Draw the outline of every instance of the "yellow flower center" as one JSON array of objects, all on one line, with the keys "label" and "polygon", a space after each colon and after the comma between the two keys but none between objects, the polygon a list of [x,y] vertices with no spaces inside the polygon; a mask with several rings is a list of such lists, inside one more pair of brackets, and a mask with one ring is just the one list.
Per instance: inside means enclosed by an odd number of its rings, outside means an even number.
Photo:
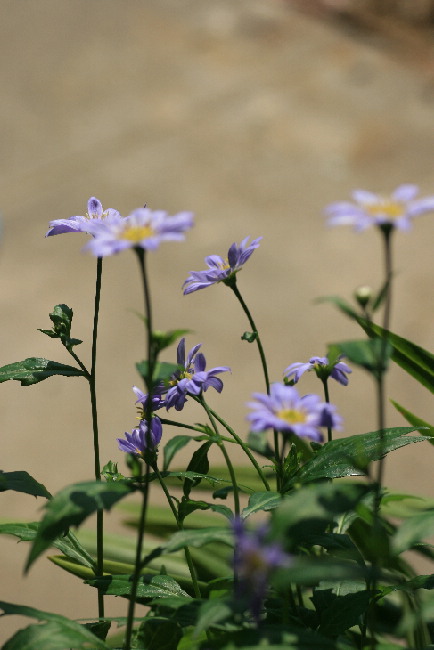
[{"label": "yellow flower center", "polygon": [[126,227],[124,231],[120,234],[120,238],[137,243],[152,236],[154,232],[152,228],[148,225],[144,226],[132,226]]},{"label": "yellow flower center", "polygon": [[288,422],[290,424],[296,424],[305,422],[307,418],[306,413],[302,411],[294,409],[282,409],[276,413],[277,417]]},{"label": "yellow flower center", "polygon": [[230,268],[230,265],[227,259],[226,259],[224,263],[219,263],[218,266],[220,270],[226,270]]},{"label": "yellow flower center", "polygon": [[400,218],[403,214],[403,207],[402,203],[385,198],[376,203],[370,204],[365,204],[364,207],[368,213],[374,217],[381,216],[385,215],[391,219]]},{"label": "yellow flower center", "polygon": [[190,368],[180,372],[179,377],[172,379],[168,382],[170,386],[175,386],[180,380],[185,378],[190,379],[193,377],[194,372]]}]

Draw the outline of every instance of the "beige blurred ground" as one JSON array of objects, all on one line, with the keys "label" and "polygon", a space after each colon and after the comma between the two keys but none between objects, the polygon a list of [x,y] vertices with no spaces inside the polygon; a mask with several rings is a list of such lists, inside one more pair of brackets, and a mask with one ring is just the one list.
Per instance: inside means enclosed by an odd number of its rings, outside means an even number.
[{"label": "beige blurred ground", "polygon": [[[377,232],[358,235],[346,229],[326,230],[321,211],[329,201],[346,198],[353,187],[389,191],[402,182],[417,182],[425,193],[433,193],[434,97],[431,49],[418,61],[390,49],[380,37],[360,36],[299,13],[280,0],[62,0],[3,0],[0,6],[1,142],[0,205],[4,226],[0,259],[1,365],[35,355],[69,362],[64,352],[36,329],[49,327],[48,312],[60,301],[74,308],[74,335],[87,341],[79,351],[88,360],[96,260],[81,254],[84,234],[43,239],[49,220],[82,213],[91,194],[125,214],[144,203],[173,212],[188,209],[196,213],[196,225],[185,244],[167,244],[150,259],[156,328],[190,327],[187,345],[202,342],[210,365],[232,365],[222,396],[210,400],[245,435],[245,404],[252,391],[264,388],[255,348],[239,340],[247,325],[237,304],[223,285],[183,298],[180,288],[189,270],[203,268],[203,257],[213,252],[224,254],[231,242],[262,235],[264,242],[239,277],[239,285],[256,318],[269,359],[271,378],[278,380],[288,363],[324,353],[326,342],[360,335],[356,328],[327,306],[312,305],[314,297],[335,294],[350,298],[354,287],[366,282],[378,287],[381,281],[380,244]],[[15,382],[3,384],[0,391],[1,465],[5,471],[25,469],[54,492],[69,483],[92,478],[91,426],[85,382],[56,378],[26,389]],[[134,362],[143,356],[141,324],[133,312],[142,309],[139,280],[133,254],[125,254],[104,262],[98,381],[103,460],[124,461],[114,439],[134,425]],[[432,215],[419,219],[413,234],[396,236],[396,293],[393,312],[394,330],[433,350]],[[81,618],[96,613],[95,593],[42,558],[25,579],[21,576],[27,546],[0,537],[1,599]],[[432,495],[433,448],[422,443],[395,453],[387,465],[387,483],[394,489]],[[346,435],[375,429],[372,383],[360,371],[354,371],[348,389],[333,385],[332,397],[344,415]],[[388,385],[388,394],[429,421],[434,421],[431,395],[394,367]],[[41,500],[8,492],[2,496],[1,517],[32,520],[40,516]],[[30,620],[1,619],[0,640]],[[125,614],[125,603],[113,600],[107,614]],[[311,375],[302,382],[305,392],[319,389]],[[201,416],[191,404],[186,416],[197,422]],[[405,424],[391,409],[388,425]]]}]

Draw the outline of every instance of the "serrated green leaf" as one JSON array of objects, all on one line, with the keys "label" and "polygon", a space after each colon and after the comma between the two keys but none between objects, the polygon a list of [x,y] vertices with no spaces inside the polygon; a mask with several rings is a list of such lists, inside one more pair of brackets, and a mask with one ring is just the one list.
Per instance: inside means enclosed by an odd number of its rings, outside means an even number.
[{"label": "serrated green leaf", "polygon": [[243,518],[246,518],[252,514],[259,511],[267,511],[275,508],[281,504],[282,500],[281,494],[274,492],[269,491],[265,492],[256,492],[250,496],[248,506],[242,510],[242,514]]},{"label": "serrated green leaf", "polygon": [[163,471],[168,470],[170,464],[173,459],[178,451],[187,445],[193,438],[188,435],[176,435],[169,440],[164,447],[164,454]]},{"label": "serrated green leaf", "polygon": [[356,435],[334,440],[325,444],[311,459],[306,462],[284,487],[285,491],[297,483],[306,483],[325,478],[335,478],[347,476],[360,476],[365,475],[368,464],[383,457],[390,452],[410,444],[421,442],[430,439],[422,436],[407,436],[410,432],[414,431],[414,427],[396,427],[386,429],[382,432],[379,431]]},{"label": "serrated green leaf", "polygon": [[45,508],[45,514],[39,525],[37,535],[32,545],[26,567],[26,572],[40,554],[51,545],[56,538],[66,534],[70,526],[79,526],[89,516],[99,509],[110,510],[113,505],[132,491],[131,486],[125,482],[109,483],[95,481],[76,484],[67,487],[53,497],[47,504]]},{"label": "serrated green leaf", "polygon": [[3,645],[3,650],[35,650],[35,648],[47,650],[64,650],[70,648],[88,650],[104,650],[108,648],[105,642],[98,638],[83,626],[60,615],[46,612],[27,606],[16,605],[0,601],[0,609],[4,611],[2,615],[19,615],[34,618],[44,623],[32,625],[16,633]]},{"label": "serrated green leaf", "polygon": [[0,492],[10,490],[25,493],[36,497],[41,496],[47,499],[51,498],[51,494],[47,491],[46,487],[35,480],[31,475],[24,471],[5,472],[0,469]]},{"label": "serrated green leaf", "polygon": [[19,362],[9,364],[0,368],[0,383],[10,380],[20,381],[22,386],[29,386],[40,382],[50,377],[58,375],[72,377],[87,376],[81,369],[70,366],[42,358],[31,357]]},{"label": "serrated green leaf", "polygon": [[[137,597],[141,599],[149,599],[169,597],[183,597],[190,602],[191,598],[187,592],[183,590],[176,580],[167,575],[160,575],[146,574],[140,576],[137,591]],[[86,583],[103,591],[106,595],[127,596],[131,593],[132,585],[132,575],[109,575],[86,580]]]}]

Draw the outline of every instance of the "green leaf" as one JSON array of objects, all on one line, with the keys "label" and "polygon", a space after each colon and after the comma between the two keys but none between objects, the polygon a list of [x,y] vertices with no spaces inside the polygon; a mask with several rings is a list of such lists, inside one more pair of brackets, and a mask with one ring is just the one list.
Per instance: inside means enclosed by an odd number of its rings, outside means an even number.
[{"label": "green leaf", "polygon": [[[383,372],[387,369],[388,363],[387,363],[391,350],[388,345],[383,351],[384,344],[379,339],[369,340],[364,339],[362,340],[352,340],[333,343],[328,346],[328,352],[329,358],[333,358],[332,353],[338,353],[345,356],[352,363],[360,366],[375,376],[379,377],[379,369]],[[383,360],[383,364],[380,369],[380,360]]]},{"label": "green leaf", "polygon": [[65,648],[73,648],[79,650],[105,650],[109,647],[105,642],[98,638],[83,626],[60,615],[45,612],[31,607],[16,605],[0,601],[0,609],[4,611],[2,615],[19,615],[34,618],[44,623],[32,625],[15,633],[3,646],[3,650],[33,650],[40,648],[46,650],[65,650]]},{"label": "green leaf", "polygon": [[11,490],[28,494],[36,497],[41,496],[50,499],[51,495],[44,486],[38,482],[30,475],[24,471],[4,472],[0,469],[0,492]]},{"label": "green leaf", "polygon": [[410,517],[400,524],[391,543],[398,554],[414,547],[419,543],[434,535],[434,509],[429,509],[417,515]]},{"label": "green leaf", "polygon": [[175,330],[162,331],[160,330],[154,330],[152,334],[152,340],[154,347],[154,349],[157,356],[163,349],[168,347],[174,343],[178,339],[187,334],[192,330],[180,329]]},{"label": "green leaf", "polygon": [[233,546],[233,533],[229,528],[214,527],[210,528],[204,528],[200,530],[183,530],[175,533],[167,543],[163,546],[163,550],[167,552],[172,552],[188,546],[195,548],[199,548],[211,542],[216,542],[226,544],[229,546]]},{"label": "green leaf", "polygon": [[399,336],[388,330],[385,330],[378,325],[372,323],[358,316],[357,321],[370,337],[375,337],[386,338],[392,349],[391,358],[395,362],[408,373],[431,392],[434,392],[434,355],[419,346],[404,338]]},{"label": "green leaf", "polygon": [[431,437],[430,443],[434,445],[434,427],[429,424],[422,419],[415,415],[393,400],[390,400],[394,406],[412,426],[414,426],[423,435]]},{"label": "green leaf", "polygon": [[31,357],[19,362],[9,364],[0,368],[0,383],[10,380],[20,381],[22,386],[27,386],[38,383],[50,377],[57,375],[72,377],[87,376],[81,369],[70,366],[42,358]]},{"label": "green leaf", "polygon": [[193,438],[188,435],[176,435],[169,440],[164,447],[164,456],[163,471],[167,470],[170,464],[177,452],[188,444]]},{"label": "green leaf", "polygon": [[[189,602],[191,599],[187,592],[183,590],[176,580],[167,575],[140,575],[137,591],[137,597],[141,599],[150,599],[176,596],[183,597]],[[127,596],[131,593],[132,585],[132,575],[109,575],[86,580],[86,583],[103,591],[106,595]]]},{"label": "green leaf", "polygon": [[[51,546],[58,549],[67,557],[76,560],[81,565],[95,570],[95,563],[93,559],[70,530],[64,537],[58,538],[52,542]],[[22,541],[33,542],[36,538],[39,525],[38,521],[29,523],[10,523],[0,524],[0,534],[7,534],[15,536]]]},{"label": "green leaf", "polygon": [[53,323],[53,329],[51,330],[40,329],[38,330],[52,338],[60,338],[63,345],[69,350],[73,347],[82,343],[82,341],[74,338],[70,338],[70,334],[73,315],[73,310],[66,305],[62,304],[55,306],[52,313],[49,314],[50,318]]},{"label": "green leaf", "polygon": [[[200,446],[193,454],[186,471],[207,475],[209,468],[208,451],[212,443],[209,440]],[[191,489],[199,484],[201,480],[199,477],[192,480],[187,478],[184,482],[183,490],[185,497],[189,496]]]},{"label": "green leaf", "polygon": [[219,599],[215,599],[204,602],[200,607],[198,615],[198,619],[195,628],[195,636],[199,635],[204,631],[209,629],[212,625],[223,622],[233,615],[233,608],[228,606],[229,605]]},{"label": "green leaf", "polygon": [[[179,368],[177,364],[166,362],[158,362],[154,365],[153,374],[153,381],[154,385],[168,380]],[[142,361],[135,364],[138,372],[146,383],[148,375],[148,361]]]},{"label": "green leaf", "polygon": [[341,439],[337,439],[327,443],[314,455],[312,459],[308,460],[284,487],[285,491],[297,483],[306,483],[325,478],[335,478],[347,476],[360,476],[365,475],[368,464],[383,457],[390,452],[410,444],[429,440],[429,438],[421,436],[407,436],[410,432],[414,431],[414,427],[397,427],[385,429],[383,432],[379,431],[356,435]]},{"label": "green leaf", "polygon": [[152,617],[146,617],[141,624],[134,643],[133,648],[139,648],[142,650],[177,650],[179,642],[183,635],[181,625],[176,621],[161,617],[154,616]]},{"label": "green leaf", "polygon": [[371,599],[372,594],[367,591],[358,591],[358,592],[332,598],[329,606],[324,609],[321,613],[320,625],[317,631],[327,636],[337,636],[352,627],[358,624],[360,616],[364,614]]},{"label": "green leaf", "polygon": [[329,302],[333,304],[344,313],[354,319],[358,318],[358,314],[351,305],[341,298],[337,296],[326,296],[328,297],[323,297],[315,299],[314,303],[322,303]]},{"label": "green leaf", "polygon": [[67,487],[57,494],[47,503],[45,515],[39,525],[37,534],[30,551],[26,567],[26,572],[40,554],[52,544],[55,539],[67,533],[70,526],[78,526],[89,516],[99,509],[110,510],[113,505],[132,491],[131,487],[124,482],[114,483],[105,483],[96,481],[76,484]]},{"label": "green leaf", "polygon": [[252,514],[259,511],[267,511],[275,508],[282,503],[282,496],[278,493],[269,491],[267,492],[256,492],[250,496],[248,506],[242,510],[242,514],[243,518],[246,518]]},{"label": "green leaf", "polygon": [[241,340],[245,340],[250,343],[254,342],[258,337],[258,332],[256,331],[251,331],[253,332],[247,331],[245,331],[241,337]]}]

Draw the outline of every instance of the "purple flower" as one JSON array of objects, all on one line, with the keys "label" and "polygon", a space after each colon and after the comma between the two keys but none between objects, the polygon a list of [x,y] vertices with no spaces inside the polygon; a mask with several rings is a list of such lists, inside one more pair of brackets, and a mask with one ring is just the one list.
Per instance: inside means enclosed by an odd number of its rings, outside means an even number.
[{"label": "purple flower", "polygon": [[50,236],[70,232],[83,232],[92,234],[92,230],[95,224],[104,223],[106,220],[119,219],[120,215],[118,211],[111,208],[104,210],[100,201],[96,197],[92,197],[88,200],[86,216],[73,216],[69,218],[50,221],[49,225],[49,229],[45,236]]},{"label": "purple flower", "polygon": [[215,375],[227,371],[231,371],[229,367],[223,366],[214,368],[208,371],[206,369],[206,361],[204,355],[198,351],[202,344],[195,345],[189,352],[185,359],[185,338],[181,338],[177,348],[177,363],[181,368],[173,374],[169,382],[169,387],[166,398],[166,408],[175,407],[176,410],[182,410],[187,398],[187,394],[197,396],[211,387],[221,393],[223,386],[223,381]]},{"label": "purple flower", "polygon": [[[145,420],[141,420],[138,427],[134,428],[130,434],[125,431],[126,440],[118,438],[118,446],[121,451],[134,454],[143,458],[144,453],[147,448],[147,436],[148,428]],[[151,427],[151,449],[155,449],[161,440],[162,434],[162,427],[160,419],[156,416],[152,418]]]},{"label": "purple flower", "polygon": [[248,246],[247,243],[250,237],[247,237],[238,245],[234,242],[229,249],[227,259],[224,259],[217,255],[212,255],[205,258],[205,261],[209,267],[208,270],[196,272],[191,271],[189,276],[183,284],[185,295],[219,282],[224,282],[240,271],[243,265],[250,257],[255,249],[259,247],[259,243],[263,237],[255,238]]},{"label": "purple flower", "polygon": [[287,367],[284,373],[284,377],[292,383],[290,384],[296,384],[304,372],[314,370],[320,379],[325,380],[331,377],[343,385],[348,385],[348,379],[345,373],[351,373],[352,371],[346,363],[341,361],[342,355],[333,363],[329,363],[328,357],[324,357],[312,356],[307,363],[296,362]]},{"label": "purple flower", "polygon": [[328,206],[325,211],[329,225],[353,225],[356,231],[362,231],[373,225],[383,226],[387,225],[397,229],[407,231],[412,227],[412,218],[434,210],[434,196],[416,199],[419,189],[416,185],[404,184],[397,187],[390,196],[379,195],[365,190],[356,190],[352,194],[355,203],[347,202],[335,202]]},{"label": "purple flower", "polygon": [[236,517],[232,523],[234,535],[234,569],[239,581],[239,587],[240,595],[247,595],[251,612],[255,620],[259,621],[262,603],[266,595],[267,587],[270,576],[277,568],[290,566],[291,558],[283,550],[280,544],[271,542],[267,543],[268,527],[264,524],[255,531],[246,530],[244,522],[240,517]]},{"label": "purple flower", "polygon": [[91,230],[94,237],[84,248],[96,256],[101,257],[115,254],[125,249],[132,248],[143,248],[149,250],[154,250],[158,248],[161,241],[172,240],[184,240],[184,232],[190,229],[193,224],[193,217],[191,213],[185,212],[172,216],[161,210],[153,211],[145,207],[136,210],[126,217],[99,223]]},{"label": "purple flower", "polygon": [[270,387],[270,395],[256,393],[252,396],[257,400],[248,404],[253,411],[247,417],[251,424],[251,432],[261,432],[269,428],[276,429],[284,433],[292,433],[301,437],[306,437],[314,441],[321,442],[323,438],[320,428],[330,426],[337,429],[341,427],[342,418],[336,413],[336,406],[322,402],[318,395],[310,394],[300,397],[296,388],[277,383]]},{"label": "purple flower", "polygon": [[[161,385],[155,386],[153,390],[152,401],[152,411],[158,410],[164,406],[164,399],[162,396],[166,389],[162,383]],[[133,390],[137,397],[136,404],[140,403],[144,406],[138,408],[144,418],[144,413],[146,409],[146,405],[148,400],[148,395],[141,391],[137,386],[133,386]]]}]

